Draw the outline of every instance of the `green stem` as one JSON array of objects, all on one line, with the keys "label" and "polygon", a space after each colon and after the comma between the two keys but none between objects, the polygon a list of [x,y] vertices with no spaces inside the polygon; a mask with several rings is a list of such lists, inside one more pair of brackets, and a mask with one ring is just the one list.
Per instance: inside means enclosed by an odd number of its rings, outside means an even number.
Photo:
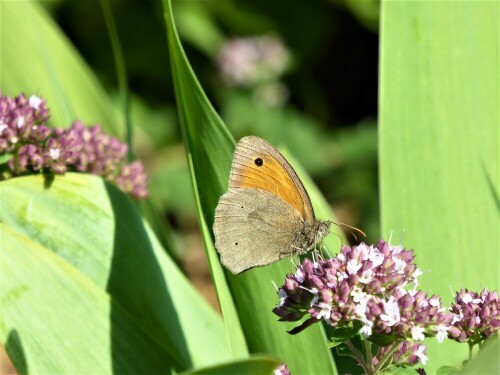
[{"label": "green stem", "polygon": [[402,341],[403,340],[396,340],[390,350],[387,352],[385,356],[381,358],[379,362],[375,368],[375,373],[379,372],[385,367],[387,363],[391,358],[393,354],[397,349]]},{"label": "green stem", "polygon": [[472,359],[472,355],[473,345],[472,346],[470,342],[469,345],[469,355],[468,359],[470,360]]},{"label": "green stem", "polygon": [[372,362],[372,351],[371,342],[366,339],[364,339],[363,342],[364,342],[365,354],[366,362],[371,366],[369,367],[373,367]]},{"label": "green stem", "polygon": [[373,375],[374,373],[371,364],[367,364],[360,353],[359,352],[350,340],[349,339],[344,343],[348,346],[359,365],[361,366],[367,375]]},{"label": "green stem", "polygon": [[119,89],[120,99],[124,116],[126,132],[126,139],[128,146],[128,159],[129,161],[133,160],[132,143],[133,133],[130,118],[129,93],[124,55],[121,46],[116,25],[113,16],[110,3],[110,0],[101,0],[101,6],[108,30],[114,57]]}]

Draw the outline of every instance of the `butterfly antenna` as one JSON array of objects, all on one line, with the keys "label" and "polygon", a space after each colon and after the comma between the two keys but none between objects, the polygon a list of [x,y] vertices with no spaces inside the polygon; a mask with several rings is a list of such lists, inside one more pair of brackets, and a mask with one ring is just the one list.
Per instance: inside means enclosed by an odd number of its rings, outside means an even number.
[{"label": "butterfly antenna", "polygon": [[[334,224],[338,226],[339,227],[346,227],[361,234],[364,237],[366,237],[366,234],[361,230],[360,229],[349,225],[341,222],[331,222]],[[350,233],[352,234],[356,241],[358,240],[355,234],[351,231]]]}]

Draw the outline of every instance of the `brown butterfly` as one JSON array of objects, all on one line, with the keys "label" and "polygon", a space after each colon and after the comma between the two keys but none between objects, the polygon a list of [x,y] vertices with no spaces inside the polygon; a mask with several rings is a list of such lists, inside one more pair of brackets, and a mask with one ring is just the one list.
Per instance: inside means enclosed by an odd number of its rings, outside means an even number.
[{"label": "brown butterfly", "polygon": [[216,247],[221,256],[221,263],[232,272],[236,274],[254,267],[267,265],[292,255],[305,253],[313,248],[329,231],[330,222],[317,220],[309,197],[302,183],[294,170],[283,156],[269,142],[254,136],[248,136],[241,139],[237,144],[233,159],[229,184],[229,191],[222,196],[215,211],[214,231]]}]

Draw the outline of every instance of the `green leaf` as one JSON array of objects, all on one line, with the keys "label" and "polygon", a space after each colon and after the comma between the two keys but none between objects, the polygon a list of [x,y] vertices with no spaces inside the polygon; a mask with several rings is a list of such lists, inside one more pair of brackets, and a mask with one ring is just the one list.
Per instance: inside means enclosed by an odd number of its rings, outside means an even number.
[{"label": "green leaf", "polygon": [[459,370],[459,368],[458,367],[445,365],[438,368],[436,372],[436,375],[445,375],[457,373]]},{"label": "green leaf", "polygon": [[[428,270],[419,280],[421,288],[442,296],[446,302],[451,300],[450,289],[457,290],[463,287],[474,289],[499,287],[498,226],[499,196],[498,176],[499,72],[499,2],[465,2],[458,6],[452,2],[403,2],[387,1],[382,3],[380,105],[380,163],[382,235],[386,238],[393,232],[393,242],[405,237],[404,246],[415,250],[419,269]],[[428,342],[429,372],[433,373],[442,362],[458,364],[466,358],[466,347],[448,341],[440,345],[434,339]]]},{"label": "green leaf", "polygon": [[458,374],[500,374],[500,358],[498,354],[500,353],[500,341],[497,335],[488,340],[472,360],[467,361],[464,366],[461,370],[456,372]]},{"label": "green leaf", "polygon": [[18,371],[22,373],[129,373],[168,372],[171,366],[178,367],[179,363],[152,337],[145,334],[139,323],[120,306],[116,306],[107,294],[70,265],[46,248],[4,224],[0,224],[2,243],[0,262],[2,277],[0,292],[2,307],[0,334],[7,351]]},{"label": "green leaf", "polygon": [[226,375],[238,374],[242,375],[265,374],[272,374],[274,369],[276,369],[282,362],[278,359],[261,355],[259,355],[243,360],[235,361],[228,363],[197,369],[185,372],[179,375],[221,375],[228,374]]},{"label": "green leaf", "polygon": [[9,1],[1,3],[0,41],[2,52],[0,56],[0,64],[2,72],[0,76],[0,86],[4,95],[15,96],[22,92],[28,95],[36,94],[47,100],[51,115],[50,123],[62,127],[68,127],[71,122],[78,119],[88,124],[101,123],[107,132],[117,135],[123,121],[117,112],[93,73],[73,46],[59,28],[36,1]]},{"label": "green leaf", "polygon": [[[230,165],[230,158],[234,141],[228,131],[221,125],[221,121],[206,98],[184,54],[174,24],[170,1],[163,1],[165,14],[174,85],[182,134],[186,148],[188,164],[190,169],[201,231],[207,256],[218,297],[233,355],[237,358],[247,357],[248,351],[239,320],[211,237],[211,230],[214,208],[219,198],[218,192],[225,185],[228,175],[218,165]],[[198,187],[203,188],[203,194],[199,192]]]},{"label": "green leaf", "polygon": [[335,347],[343,343],[347,340],[355,336],[360,331],[360,326],[356,324],[354,327],[349,327],[347,326],[335,328],[329,331],[327,331],[328,335],[328,346],[331,348]]},{"label": "green leaf", "polygon": [[[165,0],[164,4],[175,88],[183,138],[192,175],[199,216],[205,247],[217,290],[224,319],[235,353],[243,353],[243,339],[240,335],[239,320],[250,352],[262,352],[280,356],[289,367],[292,373],[335,373],[322,328],[318,324],[295,336],[288,335],[286,331],[294,327],[294,323],[279,323],[271,311],[278,300],[271,282],[275,280],[281,283],[286,273],[291,271],[292,267],[289,260],[284,260],[270,266],[253,269],[236,276],[227,271],[223,273],[218,256],[214,248],[211,230],[214,212],[219,198],[227,189],[229,173],[234,147],[234,140],[206,97],[187,60],[175,30],[169,1]],[[226,279],[231,291],[230,295],[226,289]],[[238,317],[233,310],[233,297]]]},{"label": "green leaf", "polygon": [[[52,252],[58,263],[69,269],[67,277],[42,281],[45,270],[33,270],[23,265],[24,254],[18,264],[14,262],[12,286],[1,290],[3,296],[18,287],[36,288],[40,283],[45,288],[30,301],[31,307],[18,311],[13,309],[8,322],[2,323],[1,332],[4,340],[12,329],[20,332],[21,340],[31,348],[59,345],[59,341],[53,339],[52,335],[60,335],[62,342],[69,321],[47,334],[44,310],[50,308],[68,317],[78,316],[78,324],[68,334],[82,337],[82,343],[92,349],[93,341],[85,341],[89,327],[95,319],[112,320],[110,325],[101,327],[112,340],[106,357],[99,357],[98,361],[104,367],[125,369],[129,372],[146,372],[138,368],[128,366],[129,351],[120,351],[124,345],[141,345],[142,341],[150,341],[160,346],[166,367],[156,367],[156,362],[145,354],[140,361],[151,372],[161,372],[169,366],[181,370],[196,366],[208,365],[231,359],[221,319],[193,288],[166,253],[139,215],[136,207],[125,195],[114,187],[104,184],[101,178],[83,174],[68,173],[64,176],[57,176],[51,180],[40,175],[10,179],[1,183],[0,208],[0,221],[13,231],[38,242],[38,246]],[[67,278],[82,279],[113,302],[108,308],[99,310],[104,316],[95,317],[90,313],[88,322],[84,311],[93,309],[92,299],[72,300],[54,298],[60,293],[66,293]],[[137,331],[145,338],[137,339],[121,331],[123,327],[113,322],[120,322],[122,312],[137,325]],[[80,363],[79,352],[66,353],[58,373],[74,369],[72,362]],[[51,363],[51,358],[38,352],[26,351],[29,367],[38,363]],[[210,337],[210,345],[206,345],[205,337]],[[50,299],[50,305],[43,303],[45,298]],[[25,322],[30,322],[29,331],[25,327]],[[2,254],[6,251],[2,240]],[[27,273],[32,279],[26,281]]]},{"label": "green leaf", "polygon": [[373,334],[367,339],[371,342],[374,343],[379,346],[384,347],[388,346],[392,344],[398,339],[397,337],[392,335],[377,334]]},{"label": "green leaf", "polygon": [[382,372],[383,375],[418,375],[419,373],[413,368],[409,366],[403,365],[391,365]]}]

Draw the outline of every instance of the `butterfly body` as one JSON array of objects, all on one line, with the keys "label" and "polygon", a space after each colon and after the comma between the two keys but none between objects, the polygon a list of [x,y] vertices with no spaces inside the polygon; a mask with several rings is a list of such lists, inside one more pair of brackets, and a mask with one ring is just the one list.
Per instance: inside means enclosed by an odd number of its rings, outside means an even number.
[{"label": "butterfly body", "polygon": [[253,267],[266,265],[292,255],[306,253],[328,233],[329,223],[316,220],[309,197],[296,173],[283,156],[269,143],[257,137],[249,136],[242,139],[238,142],[234,155],[230,176],[229,191],[222,196],[216,209],[214,225],[215,245],[221,256],[221,262],[234,273],[239,273]]}]

